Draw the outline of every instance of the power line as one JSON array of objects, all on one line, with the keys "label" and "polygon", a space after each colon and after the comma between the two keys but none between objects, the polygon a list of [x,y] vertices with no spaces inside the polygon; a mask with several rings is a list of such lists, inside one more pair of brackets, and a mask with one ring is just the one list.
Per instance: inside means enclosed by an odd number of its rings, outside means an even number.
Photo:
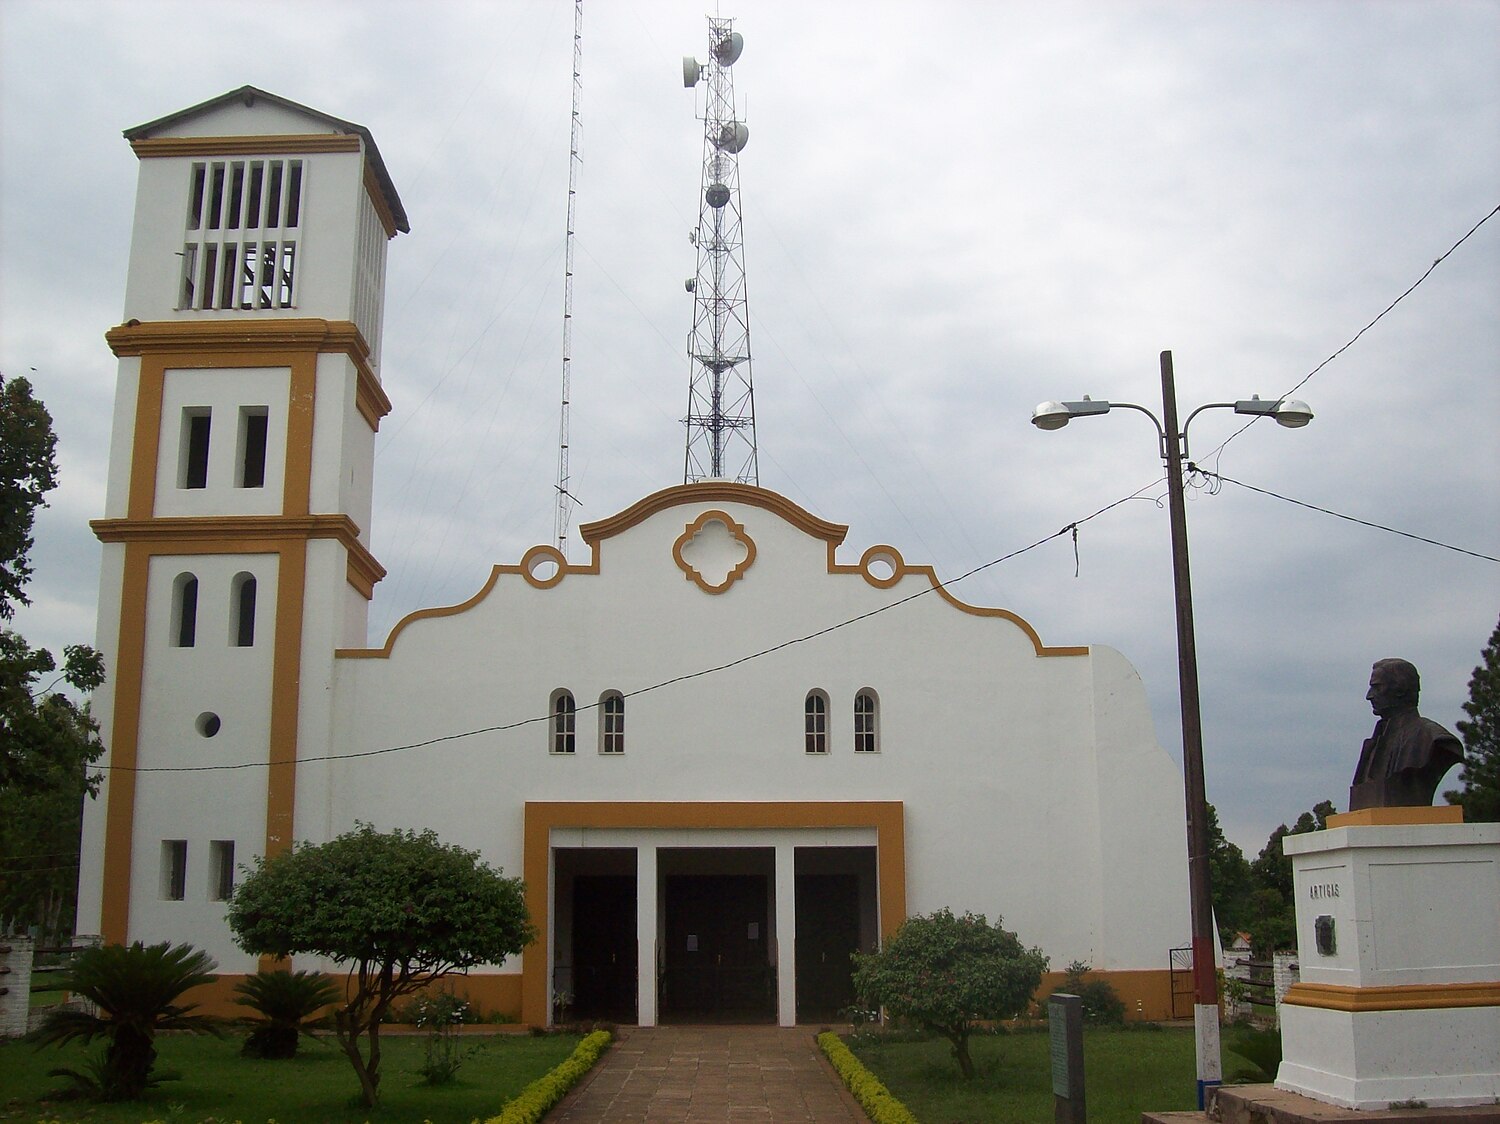
[{"label": "power line", "polygon": [[1500,563],[1499,558],[1423,536],[1359,518],[1299,500],[1204,469],[1190,462],[1187,466],[1189,473],[1196,472],[1212,480],[1229,483],[1301,507],[1374,529],[1401,536],[1483,560]]},{"label": "power line", "polygon": [[[1325,367],[1339,357],[1421,285],[1454,252],[1487,222],[1500,212],[1499,204],[1479,220],[1441,255],[1432,262],[1420,276],[1378,314],[1339,348],[1319,363],[1293,386],[1281,395],[1279,401],[1287,399],[1308,382]],[[1207,455],[1214,456],[1222,452],[1228,444],[1262,418],[1258,415],[1239,427]]]}]

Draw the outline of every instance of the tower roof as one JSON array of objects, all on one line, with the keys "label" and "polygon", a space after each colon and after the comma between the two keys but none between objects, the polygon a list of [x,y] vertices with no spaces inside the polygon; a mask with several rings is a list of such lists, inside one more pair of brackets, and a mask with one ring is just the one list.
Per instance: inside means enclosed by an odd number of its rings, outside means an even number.
[{"label": "tower roof", "polygon": [[235,103],[248,107],[262,101],[308,118],[332,132],[358,136],[362,141],[366,158],[399,230],[404,233],[410,233],[409,220],[371,132],[364,126],[338,118],[252,86],[246,85],[146,123],[124,130],[123,136],[130,141],[144,140],[169,131],[187,121]]}]

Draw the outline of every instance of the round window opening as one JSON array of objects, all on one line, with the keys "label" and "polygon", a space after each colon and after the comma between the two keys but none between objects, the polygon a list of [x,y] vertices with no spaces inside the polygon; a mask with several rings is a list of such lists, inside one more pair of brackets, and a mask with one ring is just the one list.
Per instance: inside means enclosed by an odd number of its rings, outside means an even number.
[{"label": "round window opening", "polygon": [[211,712],[204,712],[197,717],[195,724],[196,730],[203,738],[213,738],[221,729],[221,720],[219,716]]}]

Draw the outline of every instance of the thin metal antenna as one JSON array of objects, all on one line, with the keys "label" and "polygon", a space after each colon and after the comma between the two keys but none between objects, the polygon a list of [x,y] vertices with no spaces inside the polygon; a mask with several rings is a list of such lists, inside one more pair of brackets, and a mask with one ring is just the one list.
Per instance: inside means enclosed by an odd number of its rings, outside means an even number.
[{"label": "thin metal antenna", "polygon": [[571,483],[569,461],[569,416],[571,389],[571,348],[574,272],[575,215],[578,171],[581,165],[580,153],[581,131],[580,103],[581,93],[581,40],[583,13],[582,0],[575,0],[573,48],[571,131],[566,223],[561,392],[555,540],[557,549],[566,557],[568,536],[573,504],[577,501],[570,491]]},{"label": "thin metal antenna", "polygon": [[691,238],[697,248],[696,274],[685,285],[694,296],[694,319],[688,345],[691,366],[684,481],[689,483],[706,479],[727,479],[758,486],[758,467],[737,157],[748,141],[748,128],[736,117],[731,67],[743,51],[743,37],[732,30],[733,21],[709,16],[709,60],[701,63],[690,56],[683,61],[684,85],[692,87],[704,80],[704,152],[698,225]]}]

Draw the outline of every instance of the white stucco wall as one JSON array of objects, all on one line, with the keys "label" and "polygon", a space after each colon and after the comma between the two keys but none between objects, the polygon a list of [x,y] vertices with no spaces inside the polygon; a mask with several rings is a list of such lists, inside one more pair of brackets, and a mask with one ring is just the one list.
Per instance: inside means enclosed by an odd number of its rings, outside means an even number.
[{"label": "white stucco wall", "polygon": [[[335,753],[354,753],[483,729],[491,732],[329,767],[328,831],[336,834],[361,818],[385,826],[426,826],[519,874],[523,801],[780,801],[899,800],[905,804],[908,910],[922,913],[944,906],[995,914],[1062,965],[1077,957],[1108,968],[1161,968],[1188,930],[1180,777],[1154,738],[1140,678],[1117,652],[1039,657],[1029,634],[1010,619],[966,613],[933,592],[867,620],[726,670],[627,698],[627,753],[615,758],[597,753],[595,702],[605,690],[632,692],[781,644],[931,588],[927,576],[911,572],[885,590],[856,573],[829,573],[827,544],[773,511],[750,504],[685,500],[599,543],[599,574],[570,573],[552,589],[535,589],[518,573],[499,573],[489,593],[460,613],[411,620],[398,630],[388,658],[337,660]],[[755,560],[743,577],[718,596],[702,591],[673,562],[672,545],[701,510],[723,508],[756,544]],[[549,754],[546,716],[551,692],[569,688],[579,703],[577,753]],[[830,695],[830,753],[818,757],[803,752],[803,701],[813,687]],[[881,752],[853,753],[852,702],[864,686],[880,698]]]}]

